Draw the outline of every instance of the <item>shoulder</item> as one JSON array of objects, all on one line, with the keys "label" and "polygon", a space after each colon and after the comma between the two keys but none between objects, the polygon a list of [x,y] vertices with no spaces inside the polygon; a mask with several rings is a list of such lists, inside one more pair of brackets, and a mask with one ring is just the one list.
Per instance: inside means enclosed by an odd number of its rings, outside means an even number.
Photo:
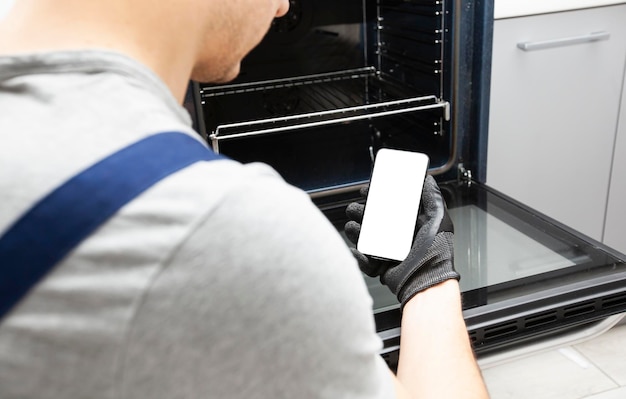
[{"label": "shoulder", "polygon": [[[182,244],[146,295],[129,337],[127,388],[135,390],[145,388],[144,395],[156,394],[139,382],[163,380],[179,385],[186,381],[190,370],[202,377],[194,380],[194,392],[204,392],[223,397],[242,397],[253,390],[260,396],[322,396],[319,391],[325,391],[332,397],[357,397],[369,389],[376,394],[386,391],[390,380],[378,352],[381,346],[373,321],[370,298],[359,270],[346,245],[336,230],[310,200],[307,194],[285,183],[273,170],[261,165],[216,165],[211,167],[229,169],[231,186],[222,190],[219,200]],[[160,357],[158,369],[151,367],[145,353]],[[165,314],[168,330],[161,331]]]}]

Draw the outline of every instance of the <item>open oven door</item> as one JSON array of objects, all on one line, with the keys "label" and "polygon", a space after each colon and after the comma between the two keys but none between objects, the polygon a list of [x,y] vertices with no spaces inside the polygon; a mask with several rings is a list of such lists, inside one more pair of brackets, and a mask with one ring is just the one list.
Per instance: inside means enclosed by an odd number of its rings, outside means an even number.
[{"label": "open oven door", "polygon": [[[557,334],[595,322],[626,310],[626,269],[625,256],[539,213],[483,184],[463,180],[439,183],[455,226],[455,264],[462,277],[460,282],[463,295],[464,314],[472,342],[477,354],[486,354]],[[394,362],[399,344],[400,308],[395,296],[376,279],[364,277],[374,301],[374,311],[378,330],[385,343],[385,354]],[[325,207],[324,212],[341,232],[347,219],[341,214],[346,207],[342,205]]]}]

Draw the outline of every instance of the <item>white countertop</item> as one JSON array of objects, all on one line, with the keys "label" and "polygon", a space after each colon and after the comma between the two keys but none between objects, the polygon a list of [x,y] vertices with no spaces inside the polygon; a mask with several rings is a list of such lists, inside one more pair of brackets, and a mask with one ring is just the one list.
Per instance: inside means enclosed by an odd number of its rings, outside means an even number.
[{"label": "white countertop", "polygon": [[531,15],[572,10],[586,8],[619,4],[626,4],[626,1],[608,0],[494,0],[494,19],[517,17]]}]

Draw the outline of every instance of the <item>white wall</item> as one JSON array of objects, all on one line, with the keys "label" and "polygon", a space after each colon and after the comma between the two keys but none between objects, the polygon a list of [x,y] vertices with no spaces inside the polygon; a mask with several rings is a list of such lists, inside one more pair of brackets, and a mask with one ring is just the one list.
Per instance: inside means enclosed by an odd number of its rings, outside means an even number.
[{"label": "white wall", "polygon": [[6,13],[11,7],[15,0],[0,0],[0,19],[2,19]]}]

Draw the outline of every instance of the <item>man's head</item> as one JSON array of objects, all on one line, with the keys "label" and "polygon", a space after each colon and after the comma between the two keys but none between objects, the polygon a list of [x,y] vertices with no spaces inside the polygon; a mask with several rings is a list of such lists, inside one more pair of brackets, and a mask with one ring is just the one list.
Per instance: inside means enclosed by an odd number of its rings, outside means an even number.
[{"label": "man's head", "polygon": [[289,6],[289,0],[246,0],[210,1],[204,0],[206,8],[204,15],[211,16],[205,20],[210,23],[201,24],[203,31],[200,39],[196,61],[192,73],[192,79],[204,82],[225,82],[233,79],[238,75],[241,61],[262,39],[267,32],[273,19],[287,14]]},{"label": "man's head", "polygon": [[273,19],[287,13],[290,0],[142,0],[90,0],[86,1],[64,0],[16,0],[13,9],[0,23],[0,54],[93,48],[104,48],[124,53],[138,60],[154,70],[167,84],[176,98],[182,101],[190,77],[201,82],[225,82],[233,79],[238,75],[241,61],[262,39],[269,29]]}]

